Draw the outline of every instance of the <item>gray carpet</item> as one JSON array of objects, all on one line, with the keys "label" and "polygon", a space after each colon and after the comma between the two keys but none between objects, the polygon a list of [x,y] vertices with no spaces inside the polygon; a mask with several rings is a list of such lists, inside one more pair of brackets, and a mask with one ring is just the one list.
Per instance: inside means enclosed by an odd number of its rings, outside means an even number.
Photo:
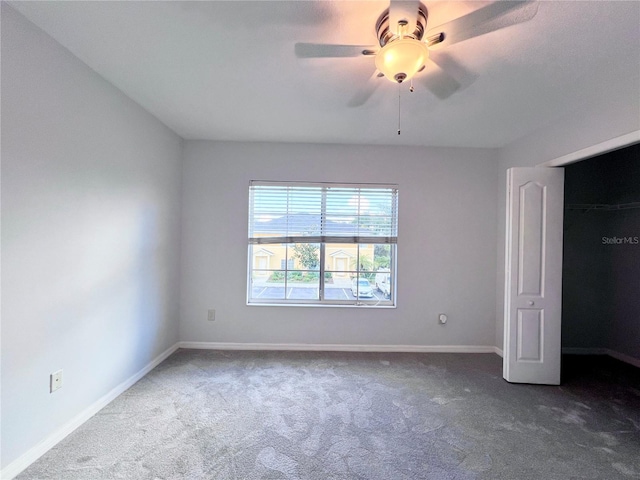
[{"label": "gray carpet", "polygon": [[23,472],[18,479],[316,479],[320,480],[341,479],[593,479],[640,478],[640,370],[606,357],[565,357],[562,387],[511,385],[501,378],[501,358],[492,354],[417,354],[205,351],[180,350]]}]

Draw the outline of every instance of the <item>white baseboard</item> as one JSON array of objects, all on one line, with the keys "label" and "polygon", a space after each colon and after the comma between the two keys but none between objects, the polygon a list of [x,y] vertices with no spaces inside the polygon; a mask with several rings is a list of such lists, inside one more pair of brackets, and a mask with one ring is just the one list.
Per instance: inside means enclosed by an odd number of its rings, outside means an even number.
[{"label": "white baseboard", "polygon": [[502,349],[498,347],[494,346],[493,348],[494,353],[503,358],[504,358],[504,353]]},{"label": "white baseboard", "polygon": [[34,446],[15,460],[6,466],[0,473],[0,478],[4,480],[9,480],[16,476],[71,433],[122,393],[134,384],[179,348],[179,343],[176,343],[156,357],[142,369],[107,393],[68,422],[59,429]]},{"label": "white baseboard", "polygon": [[640,359],[609,349],[605,349],[605,353],[610,356],[616,359],[634,366],[640,368]]},{"label": "white baseboard", "polygon": [[430,346],[414,345],[371,345],[349,344],[300,344],[252,343],[205,342],[183,341],[178,343],[180,348],[194,349],[232,350],[279,351],[333,351],[356,352],[407,352],[430,353],[496,353],[496,347],[492,346],[443,345]]}]

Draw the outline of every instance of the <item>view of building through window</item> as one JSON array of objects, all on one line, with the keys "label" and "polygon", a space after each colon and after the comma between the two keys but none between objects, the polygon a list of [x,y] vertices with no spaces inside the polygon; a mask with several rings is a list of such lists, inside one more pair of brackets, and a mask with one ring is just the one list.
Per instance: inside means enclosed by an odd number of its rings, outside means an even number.
[{"label": "view of building through window", "polygon": [[374,305],[395,306],[395,290],[394,286],[397,232],[397,187],[385,185],[316,184],[272,182],[252,182],[250,186],[248,296],[248,303],[269,303]]}]

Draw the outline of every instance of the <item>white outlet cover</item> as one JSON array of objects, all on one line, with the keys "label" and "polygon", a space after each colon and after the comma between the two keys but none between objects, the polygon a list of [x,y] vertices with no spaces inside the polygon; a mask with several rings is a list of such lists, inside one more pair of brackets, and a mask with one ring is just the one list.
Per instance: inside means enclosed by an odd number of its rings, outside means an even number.
[{"label": "white outlet cover", "polygon": [[63,374],[63,370],[60,370],[55,372],[50,375],[50,393],[54,392],[62,387]]}]

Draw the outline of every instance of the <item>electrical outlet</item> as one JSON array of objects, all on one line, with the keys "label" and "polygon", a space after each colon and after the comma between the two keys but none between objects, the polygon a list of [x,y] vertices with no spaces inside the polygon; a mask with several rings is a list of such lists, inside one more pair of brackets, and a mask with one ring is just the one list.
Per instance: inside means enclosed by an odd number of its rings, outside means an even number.
[{"label": "electrical outlet", "polygon": [[215,321],[215,309],[209,309],[208,312],[208,318],[207,316],[208,321]]},{"label": "electrical outlet", "polygon": [[56,372],[55,372],[50,375],[50,393],[54,392],[62,387],[63,375],[63,371],[62,369]]},{"label": "electrical outlet", "polygon": [[446,323],[448,319],[446,314],[439,314],[438,319],[440,324],[446,324]]}]

